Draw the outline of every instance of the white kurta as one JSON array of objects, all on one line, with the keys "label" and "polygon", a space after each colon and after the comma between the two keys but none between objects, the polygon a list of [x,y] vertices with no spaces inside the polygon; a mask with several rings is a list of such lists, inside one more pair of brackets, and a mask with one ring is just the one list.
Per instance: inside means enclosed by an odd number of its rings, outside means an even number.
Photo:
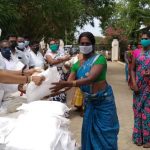
[{"label": "white kurta", "polygon": [[16,49],[15,53],[12,53],[11,56],[12,60],[17,61],[19,60],[21,62],[25,65],[29,65],[28,64],[27,62],[28,62],[27,58],[24,53],[25,52],[19,51],[21,50]]},{"label": "white kurta", "polygon": [[37,67],[44,68],[44,65],[45,63],[43,55],[39,52],[38,51],[36,55],[31,49],[30,54],[33,61],[34,67]]},{"label": "white kurta", "polygon": [[34,67],[34,61],[31,56],[30,51],[31,51],[30,47],[29,47],[24,50],[25,57],[26,55],[27,60],[26,64],[30,67]]},{"label": "white kurta", "polygon": [[11,55],[13,60],[19,60],[25,65],[27,65],[27,68],[32,67],[30,66],[34,66],[34,64],[30,53],[30,49],[29,48],[24,50],[25,51],[21,51],[16,48],[16,50],[15,54],[13,54]]},{"label": "white kurta", "polygon": [[[22,101],[19,97],[20,97],[18,93],[17,96],[11,96],[15,93],[18,92],[18,84],[0,84],[0,104],[1,108],[0,109],[0,113],[4,113],[12,111],[14,111],[16,107],[21,105]],[[7,70],[21,70],[24,65],[18,60],[16,59],[12,59],[9,61],[6,59],[1,55],[0,60],[0,69]],[[14,105],[15,103],[15,107]]]}]

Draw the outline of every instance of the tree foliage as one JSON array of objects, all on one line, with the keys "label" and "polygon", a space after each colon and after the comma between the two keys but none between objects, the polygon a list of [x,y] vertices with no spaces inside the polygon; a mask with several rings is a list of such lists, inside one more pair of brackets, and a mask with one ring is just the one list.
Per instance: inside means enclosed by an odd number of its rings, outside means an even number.
[{"label": "tree foliage", "polygon": [[73,40],[74,34],[77,26],[83,27],[83,25],[89,22],[94,26],[93,22],[93,18],[96,17],[102,22],[101,26],[103,26],[113,11],[114,0],[1,0],[0,7],[0,27],[2,30],[2,34],[5,38],[9,33],[15,33],[19,35],[27,35],[32,38],[36,39],[40,39],[44,36],[45,37],[54,37],[63,38],[67,35],[69,40]]},{"label": "tree foliage", "polygon": [[148,25],[150,25],[150,1],[148,0],[120,0],[117,4],[116,2],[115,10],[114,14],[111,16],[108,22],[107,26],[111,26],[110,25],[116,28],[120,28],[124,30],[126,35],[130,38],[135,38],[135,34],[138,29],[140,28],[141,24]]}]

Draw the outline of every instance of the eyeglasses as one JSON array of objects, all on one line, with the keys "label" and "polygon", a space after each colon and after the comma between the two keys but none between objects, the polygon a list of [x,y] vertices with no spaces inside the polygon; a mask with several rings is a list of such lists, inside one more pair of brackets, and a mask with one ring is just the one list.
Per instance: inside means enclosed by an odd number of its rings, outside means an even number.
[{"label": "eyeglasses", "polygon": [[92,44],[89,42],[81,42],[80,45],[84,46],[88,46]]}]

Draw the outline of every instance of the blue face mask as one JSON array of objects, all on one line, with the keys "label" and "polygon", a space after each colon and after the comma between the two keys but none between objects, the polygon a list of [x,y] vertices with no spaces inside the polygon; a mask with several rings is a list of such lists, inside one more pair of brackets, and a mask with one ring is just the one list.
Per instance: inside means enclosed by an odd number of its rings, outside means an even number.
[{"label": "blue face mask", "polygon": [[141,41],[141,45],[145,48],[149,46],[150,46],[150,39],[142,39]]},{"label": "blue face mask", "polygon": [[1,48],[1,52],[2,56],[8,60],[10,60],[11,56],[11,49],[9,48]]}]

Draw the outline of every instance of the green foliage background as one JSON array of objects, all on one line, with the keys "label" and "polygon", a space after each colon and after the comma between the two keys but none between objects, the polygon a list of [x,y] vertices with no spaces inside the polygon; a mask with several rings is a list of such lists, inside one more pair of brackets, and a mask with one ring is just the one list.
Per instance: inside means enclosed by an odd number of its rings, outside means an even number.
[{"label": "green foliage background", "polygon": [[93,22],[93,18],[96,17],[101,21],[103,27],[104,22],[110,17],[113,11],[114,0],[0,0],[0,27],[2,30],[2,38],[5,38],[8,34],[13,33],[20,35],[27,35],[32,38],[36,39],[40,39],[43,37],[55,37],[64,39],[67,35],[68,42],[72,42],[74,39],[74,32],[76,31],[76,27],[81,27],[88,22],[89,22],[94,26]]}]

